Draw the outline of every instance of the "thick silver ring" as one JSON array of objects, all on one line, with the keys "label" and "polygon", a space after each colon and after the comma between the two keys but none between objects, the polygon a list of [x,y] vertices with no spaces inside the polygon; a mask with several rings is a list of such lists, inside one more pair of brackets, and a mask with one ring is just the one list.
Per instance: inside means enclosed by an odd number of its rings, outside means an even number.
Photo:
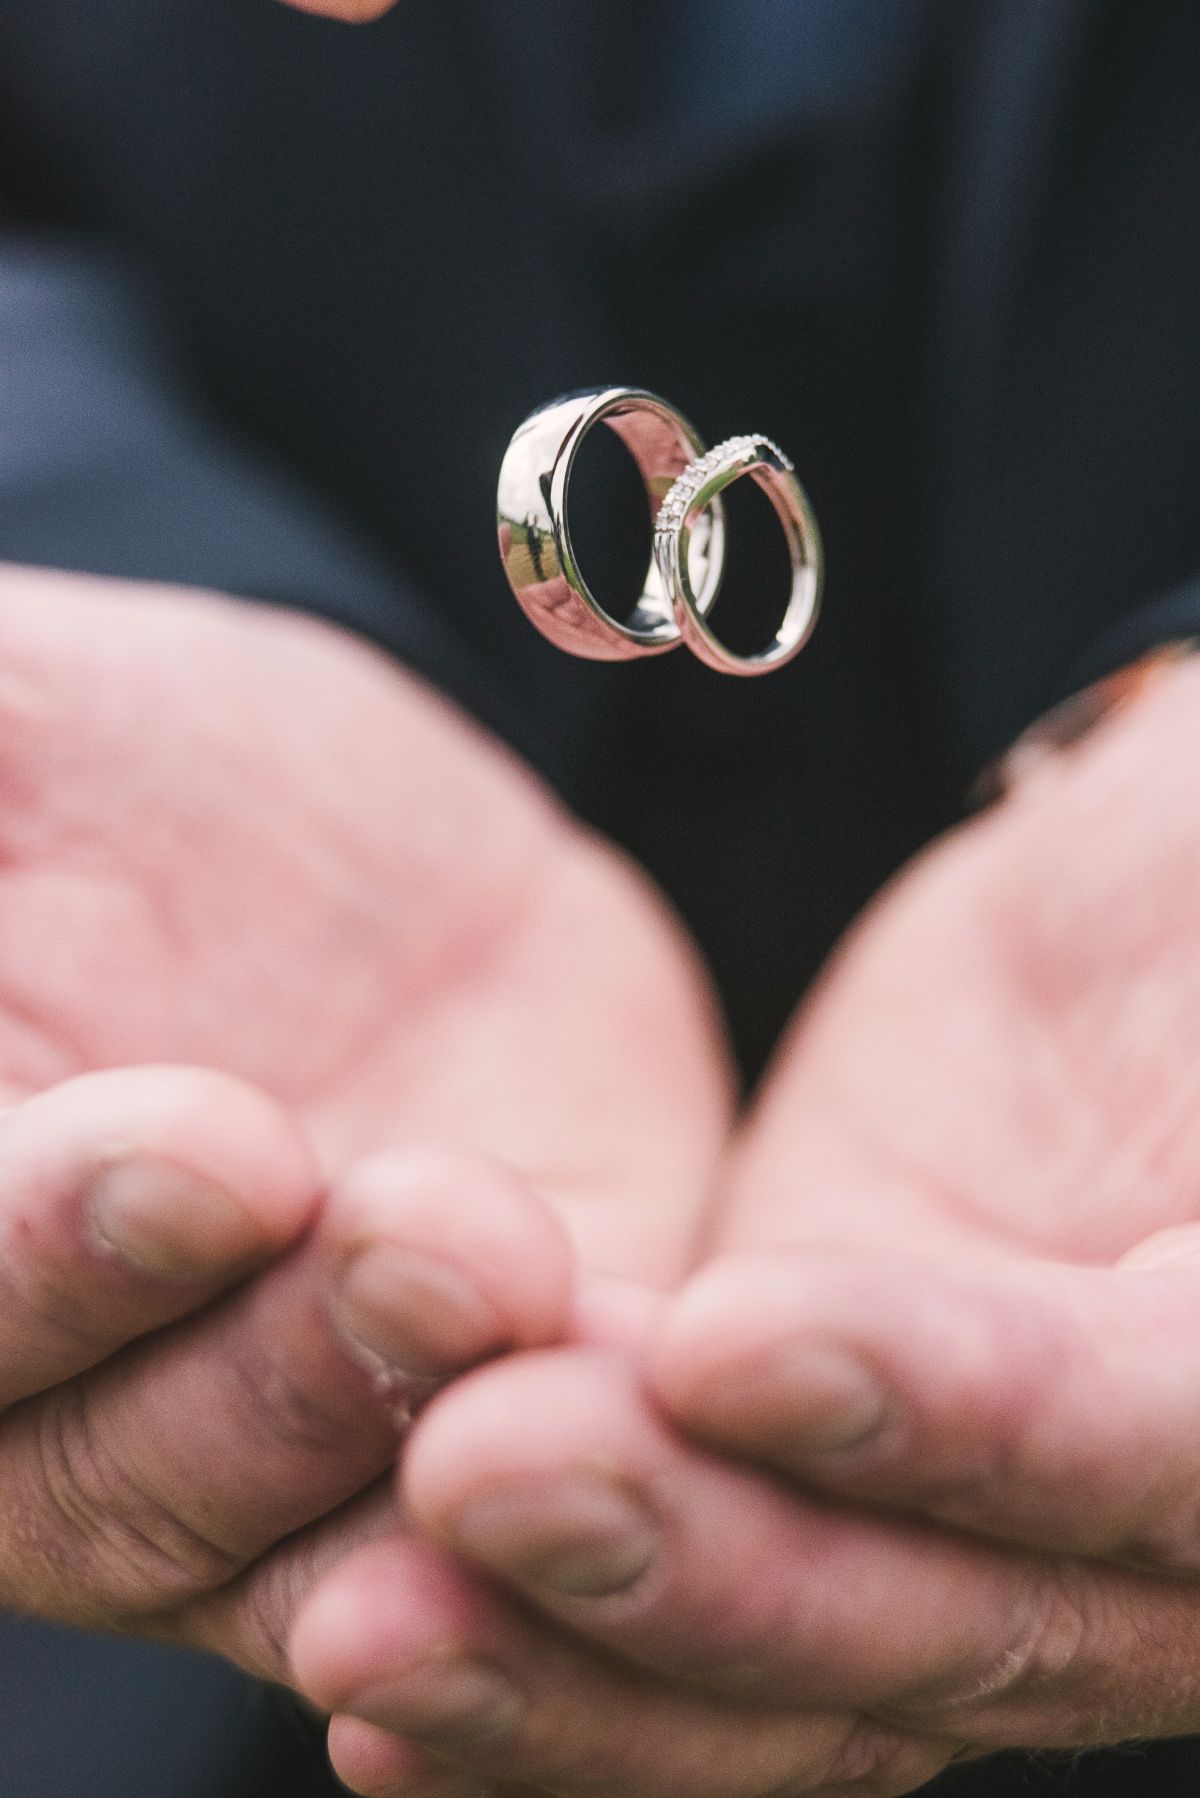
[{"label": "thick silver ring", "polygon": [[[646,489],[653,526],[665,496],[706,447],[691,426],[675,409],[649,391],[614,386],[565,396],[534,412],[514,434],[500,470],[497,505],[500,552],[508,580],[522,609],[542,634],[562,649],[589,659],[612,661],[662,653],[682,642],[681,624],[652,552],[641,595],[627,620],[616,619],[599,604],[577,566],[567,515],[570,481],[579,444],[595,425],[602,422],[620,438],[635,459]],[[684,551],[692,606],[701,617],[715,602],[724,567],[724,512],[717,498],[694,524]]]},{"label": "thick silver ring", "polygon": [[[698,458],[680,477],[660,508],[656,522],[655,557],[665,590],[670,594],[679,630],[694,653],[709,666],[728,675],[756,676],[780,667],[798,654],[810,637],[818,615],[823,579],[823,555],[818,525],[788,457],[766,437],[752,435],[733,438]],[[723,644],[706,621],[710,606],[700,604],[690,580],[690,541],[709,507],[720,503],[720,496],[731,484],[748,475],[767,493],[786,535],[792,575],[791,589],[783,619],[766,649],[747,655],[736,654]]]}]

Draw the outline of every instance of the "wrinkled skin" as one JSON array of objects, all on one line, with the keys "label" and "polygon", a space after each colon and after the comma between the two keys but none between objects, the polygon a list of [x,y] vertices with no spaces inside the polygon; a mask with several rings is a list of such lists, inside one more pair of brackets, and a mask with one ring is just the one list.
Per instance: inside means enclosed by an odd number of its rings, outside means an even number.
[{"label": "wrinkled skin", "polygon": [[[309,1688],[361,1721],[334,1732],[344,1769],[373,1793],[441,1792],[434,1766],[561,1791],[696,1795],[909,1790],[952,1757],[1005,1745],[1070,1746],[1198,1729],[1200,1490],[1200,1136],[1195,1105],[1200,1025],[1200,828],[1184,771],[1200,760],[1200,671],[1192,664],[903,875],[852,935],[786,1044],[755,1115],[731,1152],[713,1258],[667,1313],[649,1348],[654,1394],[698,1444],[671,1434],[621,1359],[581,1348],[531,1354],[474,1373],[436,1400],[406,1452],[403,1490],[433,1540],[501,1576],[553,1622],[643,1668],[642,1699],[665,1677],[684,1698],[779,1706],[791,1724],[722,1763],[720,1742],[630,1710],[630,1691],[583,1684],[551,1632],[514,1650],[481,1600],[460,1587],[418,1627],[378,1605],[413,1549],[377,1542],[331,1575],[300,1620],[292,1650]],[[450,1651],[504,1670],[525,1701],[484,1742],[450,1728],[443,1676]],[[760,1461],[770,1480],[709,1457],[699,1445]],[[626,1715],[637,1752],[613,1746]],[[517,1440],[497,1419],[532,1418]],[[440,1564],[427,1582],[462,1578]]]}]

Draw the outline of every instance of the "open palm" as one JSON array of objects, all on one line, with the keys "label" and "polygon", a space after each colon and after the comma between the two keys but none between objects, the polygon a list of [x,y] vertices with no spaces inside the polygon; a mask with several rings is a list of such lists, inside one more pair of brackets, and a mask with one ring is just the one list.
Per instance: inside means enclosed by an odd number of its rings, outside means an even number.
[{"label": "open palm", "polygon": [[[217,600],[33,573],[9,574],[0,591],[0,1077],[18,1094],[88,1069],[149,1061],[191,1062],[231,1072],[261,1087],[301,1115],[332,1165],[389,1143],[444,1138],[503,1157],[564,1203],[583,1236],[621,1244],[639,1274],[671,1274],[686,1251],[679,1230],[724,1135],[723,1077],[706,1000],[682,937],[643,882],[560,813],[518,764],[415,682],[336,632],[276,613]],[[605,1205],[619,1199],[644,1224],[636,1247],[605,1222]]]}]

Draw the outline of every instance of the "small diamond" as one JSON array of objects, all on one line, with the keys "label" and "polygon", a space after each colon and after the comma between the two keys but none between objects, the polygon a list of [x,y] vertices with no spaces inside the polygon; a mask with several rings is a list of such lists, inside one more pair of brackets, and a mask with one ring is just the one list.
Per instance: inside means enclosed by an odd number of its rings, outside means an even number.
[{"label": "small diamond", "polygon": [[714,478],[733,477],[769,457],[788,472],[794,472],[793,465],[775,442],[762,434],[743,434],[729,439],[699,456],[678,474],[663,501],[656,520],[656,529],[668,545],[676,538],[697,506],[701,493],[713,483]]}]

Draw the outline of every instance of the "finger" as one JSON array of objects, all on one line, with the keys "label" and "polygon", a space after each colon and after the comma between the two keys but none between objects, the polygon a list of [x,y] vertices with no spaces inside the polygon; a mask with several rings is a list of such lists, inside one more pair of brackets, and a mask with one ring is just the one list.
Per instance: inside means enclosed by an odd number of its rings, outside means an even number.
[{"label": "finger", "polygon": [[[411,1759],[414,1749],[482,1782],[631,1798],[755,1798],[769,1793],[810,1791],[867,1779],[878,1792],[909,1790],[949,1760],[953,1746],[919,1741],[894,1727],[870,1724],[844,1714],[791,1714],[712,1700],[592,1655],[470,1581],[456,1565],[429,1545],[411,1538],[377,1543],[341,1565],[324,1581],[298,1620],[291,1642],[293,1674],[315,1702],[405,1738],[385,1789],[402,1793],[428,1769]],[[384,1744],[358,1734],[352,1742],[371,1753],[371,1765],[354,1764],[350,1783],[386,1774]]]},{"label": "finger", "polygon": [[10,1109],[0,1121],[0,1406],[46,1388],[102,1360],[130,1340],[191,1312],[300,1235],[316,1205],[320,1184],[314,1162],[296,1127],[272,1101],[237,1080],[195,1068],[149,1067],[94,1073],[74,1078]]},{"label": "finger", "polygon": [[633,1372],[613,1357],[573,1349],[526,1357],[475,1373],[436,1401],[407,1446],[404,1487],[413,1517],[443,1543],[508,1580],[543,1610],[579,1634],[664,1673],[757,1703],[848,1707],[978,1747],[1069,1745],[1186,1732],[1200,1724],[1194,1669],[1200,1660],[1200,1589],[1078,1559],[1052,1560],[975,1543],[932,1527],[837,1509],[710,1458],[666,1432],[642,1400]]},{"label": "finger", "polygon": [[841,1497],[892,1505],[1022,1545],[1194,1572],[1200,1560],[1200,1261],[1179,1259],[1161,1266],[1091,1269],[1028,1261],[969,1267],[808,1257],[721,1263],[699,1276],[672,1310],[654,1351],[655,1391],[679,1422],[715,1445],[742,1453]]},{"label": "finger", "polygon": [[389,1732],[351,1716],[333,1716],[328,1729],[328,1756],[334,1772],[348,1789],[364,1798],[487,1798],[488,1789],[476,1775],[454,1769]]},{"label": "finger", "polygon": [[[997,1617],[992,1647],[862,1718],[858,1731],[846,1739],[836,1770],[852,1775],[843,1792],[907,1791],[948,1758],[967,1759],[1007,1746],[1077,1746],[1129,1738],[1194,1733],[1200,1724],[1194,1669],[1200,1660],[1200,1591],[1192,1584],[1173,1583],[1078,1561],[1035,1564],[1034,1626],[1019,1636],[1030,1615]],[[392,1686],[387,1716],[421,1728],[411,1690],[404,1705],[395,1695],[395,1671],[419,1664],[423,1629],[440,1665],[480,1656],[511,1679],[521,1695],[540,1688],[545,1653],[550,1738],[561,1728],[561,1703],[553,1684],[567,1641],[551,1627],[531,1679],[526,1672],[531,1612],[507,1613],[517,1631],[494,1610],[502,1601],[495,1587],[461,1584],[464,1575],[440,1557],[430,1579],[432,1545],[417,1538],[396,1542],[397,1518],[382,1484],[337,1515],[288,1540],[234,1584],[199,1601],[209,1627],[174,1638],[229,1655],[260,1677],[292,1684],[299,1669],[312,1675],[312,1696],[329,1704]],[[344,1603],[343,1622],[327,1633],[318,1610],[307,1614],[304,1603],[317,1588]],[[298,1617],[317,1659],[289,1661],[283,1647]],[[391,1568],[359,1560],[356,1550],[373,1541],[398,1558]],[[466,1766],[447,1757],[444,1702],[439,1757],[445,1766]],[[672,1790],[675,1762],[664,1757],[661,1791]],[[793,1714],[805,1697],[797,1691],[782,1706]],[[613,1722],[612,1741],[626,1741],[624,1723]],[[785,1613],[783,1627],[801,1628],[803,1618]],[[1017,1645],[998,1655],[993,1645],[1006,1637]],[[408,1749],[429,1756],[435,1750],[409,1741]],[[605,1656],[596,1664],[611,1671],[621,1663]],[[852,1546],[843,1556],[846,1570],[856,1565]],[[601,1764],[625,1775],[611,1754]],[[392,1621],[399,1622],[399,1640],[387,1638]],[[680,1740],[674,1724],[661,1739]],[[353,1587],[365,1587],[358,1610]],[[714,1635],[711,1614],[700,1625]],[[643,1721],[636,1739],[653,1733]],[[796,1791],[795,1779],[777,1789]],[[473,1634],[472,1617],[485,1625]]]},{"label": "finger", "polygon": [[403,1491],[412,1516],[437,1539],[511,1581],[551,1615],[667,1674],[703,1680],[711,1689],[773,1701],[870,1706],[1010,1655],[1034,1629],[1043,1595],[1037,1565],[1025,1557],[976,1547],[924,1526],[842,1513],[710,1457],[658,1424],[626,1363],[602,1352],[567,1350],[510,1361],[471,1376],[435,1401],[406,1448]]},{"label": "finger", "polygon": [[658,1288],[623,1279],[585,1274],[578,1280],[570,1338],[573,1342],[620,1351],[635,1359],[642,1359],[654,1342],[656,1332],[665,1316],[669,1298]]},{"label": "finger", "polygon": [[[317,1232],[297,1252],[209,1312],[10,1413],[0,1426],[9,1529],[0,1528],[0,1602],[72,1620],[102,1622],[148,1615],[226,1582],[271,1545],[359,1491],[389,1464],[406,1415],[433,1387],[391,1361],[390,1320],[398,1350],[432,1342],[450,1364],[459,1330],[460,1364],[468,1365],[488,1348],[539,1340],[566,1321],[570,1304],[564,1251],[541,1203],[516,1180],[485,1161],[415,1152],[377,1159],[334,1189]],[[364,1269],[377,1254],[394,1255],[392,1285]],[[348,1314],[370,1326],[372,1349],[345,1334]]]},{"label": "finger", "polygon": [[343,1268],[335,1309],[347,1340],[361,1350],[368,1364],[406,1379],[438,1378],[508,1348],[541,1346],[562,1338],[570,1328],[576,1271],[566,1232],[553,1211],[519,1177],[481,1157],[411,1150],[377,1156],[359,1164],[339,1183],[326,1235]]}]

